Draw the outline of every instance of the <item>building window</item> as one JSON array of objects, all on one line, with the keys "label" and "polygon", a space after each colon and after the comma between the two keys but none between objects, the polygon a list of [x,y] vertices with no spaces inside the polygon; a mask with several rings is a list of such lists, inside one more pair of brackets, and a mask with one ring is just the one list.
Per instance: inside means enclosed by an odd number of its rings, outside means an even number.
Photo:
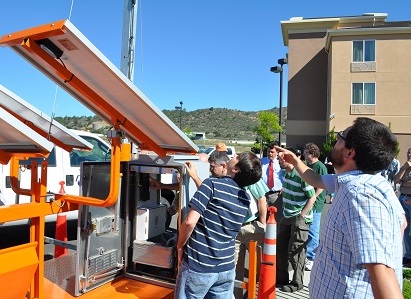
[{"label": "building window", "polygon": [[375,83],[352,83],[352,104],[355,105],[375,105]]},{"label": "building window", "polygon": [[374,62],[375,60],[375,40],[360,40],[356,41],[353,41],[353,62]]}]

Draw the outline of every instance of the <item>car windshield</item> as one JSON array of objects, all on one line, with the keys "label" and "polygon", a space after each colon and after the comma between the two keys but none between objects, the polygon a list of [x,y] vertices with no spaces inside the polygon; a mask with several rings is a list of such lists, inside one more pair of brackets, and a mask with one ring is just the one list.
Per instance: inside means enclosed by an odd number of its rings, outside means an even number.
[{"label": "car windshield", "polygon": [[71,166],[79,166],[82,161],[111,161],[111,152],[109,147],[105,144],[99,140],[93,137],[89,136],[80,136],[93,145],[93,149],[91,151],[74,149],[70,154],[70,162]]},{"label": "car windshield", "polygon": [[204,149],[204,153],[209,154],[214,150],[214,147],[210,147],[205,150]]}]

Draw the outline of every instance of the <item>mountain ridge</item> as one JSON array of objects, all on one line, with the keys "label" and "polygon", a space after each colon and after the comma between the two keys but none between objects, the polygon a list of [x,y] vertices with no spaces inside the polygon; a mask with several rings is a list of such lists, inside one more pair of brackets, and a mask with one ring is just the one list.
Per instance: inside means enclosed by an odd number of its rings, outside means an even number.
[{"label": "mountain ridge", "polygon": [[[181,116],[181,129],[186,131],[199,132],[204,132],[207,139],[236,140],[245,140],[254,141],[257,136],[254,129],[259,126],[258,111],[245,111],[223,108],[215,108],[211,107],[192,111],[181,110],[164,110],[162,111],[178,128],[180,124],[180,114]],[[105,123],[97,116],[66,116],[64,117],[54,117],[58,122],[70,129],[83,130],[104,134],[110,126]],[[285,123],[287,112],[286,108],[283,108],[283,127]],[[278,116],[279,109],[276,108],[265,111],[275,112]]]}]

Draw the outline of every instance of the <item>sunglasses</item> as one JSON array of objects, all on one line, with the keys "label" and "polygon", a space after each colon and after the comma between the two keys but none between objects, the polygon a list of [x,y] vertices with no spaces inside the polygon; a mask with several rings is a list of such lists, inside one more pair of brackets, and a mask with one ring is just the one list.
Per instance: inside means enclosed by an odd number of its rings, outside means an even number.
[{"label": "sunglasses", "polygon": [[344,140],[342,141],[346,141],[346,138],[343,134],[344,131],[341,131],[337,133],[337,136],[338,138]]}]

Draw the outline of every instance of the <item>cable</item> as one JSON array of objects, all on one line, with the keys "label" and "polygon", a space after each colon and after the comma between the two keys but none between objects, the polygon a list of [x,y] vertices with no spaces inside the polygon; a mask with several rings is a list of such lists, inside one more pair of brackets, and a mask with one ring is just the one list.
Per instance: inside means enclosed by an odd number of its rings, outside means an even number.
[{"label": "cable", "polygon": [[72,9],[74,4],[74,0],[72,0],[71,4],[70,9],[68,20],[72,19],[71,18]]},{"label": "cable", "polygon": [[55,95],[54,96],[52,112],[51,116],[51,120],[49,126],[48,134],[46,139],[50,141],[51,131],[52,126],[55,115],[56,106],[56,102],[58,86],[56,83]]}]

